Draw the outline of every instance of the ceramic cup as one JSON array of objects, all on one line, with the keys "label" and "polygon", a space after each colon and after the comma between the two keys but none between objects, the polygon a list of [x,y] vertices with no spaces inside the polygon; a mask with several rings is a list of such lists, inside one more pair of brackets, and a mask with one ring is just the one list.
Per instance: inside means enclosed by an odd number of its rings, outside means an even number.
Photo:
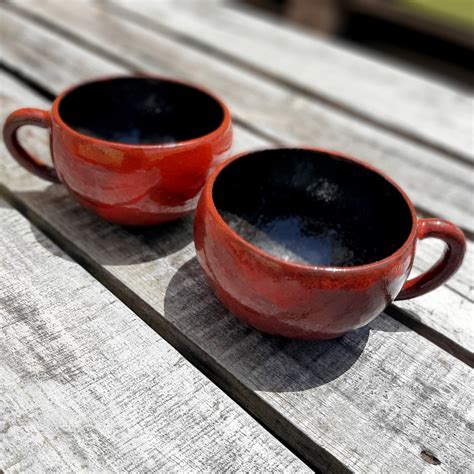
[{"label": "ceramic cup", "polygon": [[[331,339],[367,324],[395,299],[407,299],[427,293],[445,282],[460,267],[465,251],[465,240],[462,231],[451,223],[438,219],[418,219],[412,204],[400,187],[378,170],[358,160],[327,151],[314,149],[278,149],[255,152],[234,157],[219,165],[207,181],[197,207],[194,228],[197,257],[211,287],[222,303],[243,321],[264,332],[293,338],[312,339]],[[438,262],[426,272],[407,281],[414,259],[417,240],[430,237],[438,238],[446,242],[446,250]]]},{"label": "ceramic cup", "polygon": [[[80,84],[60,94],[54,101],[51,112],[29,108],[17,110],[7,118],[3,131],[5,143],[12,156],[33,174],[50,181],[64,184],[71,194],[83,205],[108,221],[128,225],[154,224],[179,218],[194,210],[198,196],[210,171],[225,155],[231,146],[232,132],[230,113],[222,101],[203,89],[183,82],[157,77],[115,77]],[[28,153],[17,140],[17,129],[24,125],[34,125],[51,130],[51,151],[54,167],[49,166]]]}]

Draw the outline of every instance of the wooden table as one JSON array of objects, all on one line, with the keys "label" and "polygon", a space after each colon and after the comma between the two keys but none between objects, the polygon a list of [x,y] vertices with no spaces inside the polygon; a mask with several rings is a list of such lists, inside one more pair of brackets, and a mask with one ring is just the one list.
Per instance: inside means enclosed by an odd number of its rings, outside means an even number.
[{"label": "wooden table", "polygon": [[[5,472],[131,471],[198,472],[306,472],[473,472],[473,246],[470,240],[464,266],[445,286],[426,296],[392,305],[367,327],[331,342],[301,342],[270,337],[244,326],[223,308],[206,287],[194,255],[191,218],[152,229],[132,230],[105,223],[75,204],[62,186],[51,185],[27,173],[9,157],[2,143],[0,147],[0,243],[0,312],[2,328],[0,340],[0,469]],[[352,153],[385,170],[405,188],[421,214],[449,218],[464,229],[469,239],[474,236],[473,201],[473,100],[467,94],[339,44],[330,43],[264,16],[217,1],[83,0],[18,0],[1,3],[1,115],[23,106],[46,108],[61,89],[89,77],[142,70],[180,77],[201,83],[222,96],[231,108],[235,123],[235,150],[304,143]],[[21,136],[31,150],[49,160],[47,133],[25,129]],[[426,268],[443,250],[435,240],[420,244],[415,269]]]}]

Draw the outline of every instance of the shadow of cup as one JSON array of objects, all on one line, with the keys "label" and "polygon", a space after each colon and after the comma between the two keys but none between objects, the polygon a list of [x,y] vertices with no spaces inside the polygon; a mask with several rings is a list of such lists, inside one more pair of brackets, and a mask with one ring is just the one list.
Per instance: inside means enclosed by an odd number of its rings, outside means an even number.
[{"label": "shadow of cup", "polygon": [[[43,191],[18,192],[19,199],[29,204],[34,203],[48,216],[56,229],[67,228],[68,238],[77,246],[86,250],[99,265],[125,265],[151,261],[165,257],[182,249],[192,242],[193,234],[193,217],[189,216],[173,221],[154,226],[137,227],[117,225],[104,221],[91,212],[80,206],[61,185],[51,185]],[[32,229],[34,234],[38,236],[38,231],[33,224]],[[40,244],[43,239],[37,238]]]},{"label": "shadow of cup", "polygon": [[164,308],[166,318],[184,331],[192,334],[192,338],[200,343],[208,353],[241,379],[247,380],[252,390],[278,392],[296,392],[320,386],[337,379],[353,366],[362,354],[369,336],[369,329],[365,327],[338,339],[327,341],[312,341],[292,340],[264,334],[242,323],[224,308],[214,296],[208,286],[196,258],[192,258],[180,268],[169,283],[165,297]]}]

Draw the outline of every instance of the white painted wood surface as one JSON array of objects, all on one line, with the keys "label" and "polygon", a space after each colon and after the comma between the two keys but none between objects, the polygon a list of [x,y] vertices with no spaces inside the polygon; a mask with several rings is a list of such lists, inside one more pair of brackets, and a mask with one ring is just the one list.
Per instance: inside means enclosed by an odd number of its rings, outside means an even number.
[{"label": "white painted wood surface", "polygon": [[[474,225],[471,191],[474,174],[472,167],[452,160],[449,156],[406,141],[391,133],[387,133],[294,92],[234,65],[189,47],[156,31],[147,30],[136,24],[93,7],[87,2],[67,4],[49,0],[29,0],[28,4],[18,3],[25,13],[33,13],[58,28],[94,49],[109,55],[129,68],[178,76],[201,83],[222,96],[229,105],[235,119],[251,130],[255,130],[273,142],[315,145],[355,155],[379,167],[400,183],[423,212],[452,220],[474,234]],[[13,30],[14,35],[21,34],[25,42],[29,41],[40,50],[42,45],[35,42],[29,25],[25,24],[21,31]],[[12,54],[19,48],[8,47]]]},{"label": "white painted wood surface", "polygon": [[[267,336],[246,327],[225,311],[206,287],[194,256],[191,220],[187,219],[167,226],[140,230],[130,230],[105,223],[78,206],[60,186],[53,186],[26,173],[8,160],[1,148],[2,184],[17,204],[29,217],[38,223],[139,315],[203,370],[213,380],[239,400],[261,421],[314,466],[332,472],[348,469],[360,472],[437,472],[466,472],[473,456],[472,422],[472,396],[473,372],[464,364],[389,317],[382,315],[368,327],[332,342],[311,342],[289,341]],[[2,112],[17,106],[20,99],[34,106],[33,95],[4,76],[3,83],[16,99],[3,99]],[[430,452],[442,462],[438,467],[427,463],[424,452]],[[37,139],[32,147],[45,153],[47,141],[45,136],[42,143]]]},{"label": "white painted wood surface", "polygon": [[[4,18],[8,20],[4,29],[4,41],[0,48],[7,62],[12,64],[23,74],[55,93],[75,82],[94,76],[127,72],[125,68],[75,45],[69,41],[28,22],[9,12],[4,12]],[[461,271],[442,288],[424,297],[408,301],[397,303],[398,307],[408,310],[412,319],[419,320],[463,347],[471,356],[474,351],[474,330],[471,306],[474,268],[473,249],[469,243],[469,251]],[[440,166],[444,166],[445,174],[436,178],[436,174],[418,166],[412,166],[406,175],[411,181],[408,190],[412,196],[413,186],[418,186],[418,176],[424,176],[423,188],[418,192],[420,196],[430,189],[436,197],[432,199],[433,213],[436,214],[436,206],[443,207],[445,197],[451,194],[445,190],[444,176],[449,176],[451,168],[456,169],[456,164],[446,159]],[[258,147],[273,146],[268,141],[245,131],[238,123],[236,127],[234,152]],[[425,269],[440,255],[442,249],[436,241],[426,241],[421,244],[415,266],[416,270]],[[246,92],[252,90],[250,84],[240,95],[235,93],[230,96],[224,91],[224,98],[237,107],[241,102],[245,102],[245,108],[250,111],[257,99],[254,93],[249,92],[252,96],[245,99]],[[142,38],[140,30],[134,27],[137,36],[129,39],[135,46],[141,45],[141,54],[153,44],[153,52],[160,46],[155,37]],[[466,218],[472,222],[470,207],[471,195],[469,175],[464,172],[467,189],[461,188],[459,199],[466,211]],[[87,21],[77,23],[76,32],[85,25],[93,25],[110,21],[103,16],[94,17],[91,10],[87,10]],[[21,91],[16,91],[19,106],[29,105]],[[125,32],[119,29],[123,22],[118,25],[112,29],[120,37],[128,38]],[[167,66],[172,67],[173,62],[169,61],[159,72],[168,72]],[[334,135],[339,133],[336,124],[331,124]],[[401,156],[393,165],[400,170]],[[258,83],[259,90],[264,94],[264,84]],[[62,68],[53,68],[50,64],[63,64]],[[280,117],[285,114],[285,110],[279,110]],[[62,63],[64,57],[68,58],[67,64]],[[149,63],[149,58],[145,57],[142,61]],[[268,114],[279,120],[275,113]],[[68,16],[70,24],[75,20]],[[67,17],[62,16],[65,25]],[[43,53],[43,46],[48,49]],[[104,26],[104,31],[110,31]],[[417,198],[415,204],[420,204]],[[157,71],[150,66],[150,70]],[[15,108],[12,102],[11,109]],[[452,184],[452,188],[458,184]]]},{"label": "white painted wood surface", "polygon": [[111,5],[122,4],[127,10],[136,12],[174,32],[200,44],[205,48],[230,56],[256,69],[287,83],[301,88],[315,96],[338,105],[376,122],[432,145],[437,145],[468,160],[474,160],[474,138],[472,134],[472,112],[474,103],[472,95],[446,86],[434,80],[404,69],[403,65],[395,62],[389,64],[386,58],[359,51],[341,42],[319,38],[314,34],[307,33],[286,23],[271,21],[256,9],[245,9],[230,2],[215,5],[197,0],[162,0],[154,2],[147,0],[108,0]]},{"label": "white painted wood surface", "polygon": [[310,472],[310,469],[229,398],[88,273],[59,249],[21,215],[0,199],[0,326],[0,470],[7,473],[22,472],[294,472]]}]

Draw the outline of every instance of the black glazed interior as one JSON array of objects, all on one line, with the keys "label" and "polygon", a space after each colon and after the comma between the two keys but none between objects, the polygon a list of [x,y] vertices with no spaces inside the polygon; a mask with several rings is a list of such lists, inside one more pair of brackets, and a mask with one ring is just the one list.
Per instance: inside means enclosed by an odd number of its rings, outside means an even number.
[{"label": "black glazed interior", "polygon": [[59,105],[59,113],[63,121],[69,126],[80,133],[100,139],[128,144],[150,145],[174,143],[206,135],[219,127],[224,119],[224,112],[221,106],[215,99],[198,89],[170,81],[153,78],[140,78],[119,78],[89,83],[78,87],[63,97]]},{"label": "black glazed interior", "polygon": [[340,158],[321,152],[297,149],[279,149],[252,153],[244,156],[225,167],[217,177],[213,187],[213,198],[217,209],[228,225],[246,240],[278,258],[292,262],[328,266],[353,266],[371,263],[388,257],[404,244],[412,229],[412,216],[408,205],[399,191],[379,174]]}]

